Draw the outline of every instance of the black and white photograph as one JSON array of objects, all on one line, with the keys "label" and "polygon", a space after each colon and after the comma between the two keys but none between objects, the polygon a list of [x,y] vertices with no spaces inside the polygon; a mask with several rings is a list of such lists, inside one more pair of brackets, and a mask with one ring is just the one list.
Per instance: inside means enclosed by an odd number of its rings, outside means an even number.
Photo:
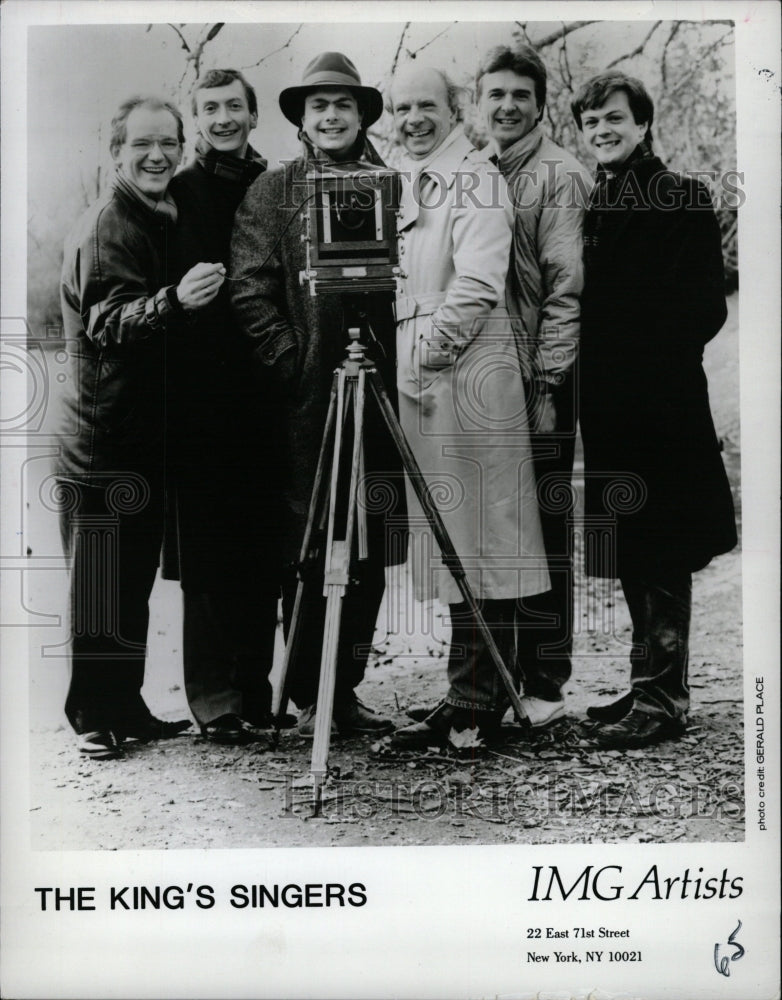
[{"label": "black and white photograph", "polygon": [[779,8],[759,3],[451,3],[412,4],[10,3],[3,4],[2,536],[3,994],[12,997],[492,997],[665,998],[771,998],[779,990],[779,653]]}]

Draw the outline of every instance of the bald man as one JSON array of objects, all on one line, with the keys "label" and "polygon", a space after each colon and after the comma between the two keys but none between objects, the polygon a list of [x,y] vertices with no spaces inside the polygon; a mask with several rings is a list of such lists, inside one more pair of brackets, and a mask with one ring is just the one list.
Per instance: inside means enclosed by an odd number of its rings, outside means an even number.
[{"label": "bald man", "polygon": [[[390,104],[398,136],[406,150],[399,227],[403,275],[396,304],[400,421],[430,488],[441,503],[440,511],[506,664],[512,662],[514,646],[514,604],[521,597],[546,591],[549,587],[537,502],[522,379],[514,336],[503,302],[511,243],[512,210],[505,180],[471,144],[459,124],[458,90],[443,72],[415,64],[400,70],[391,87]],[[421,509],[408,485],[413,574],[417,599],[438,598],[449,605],[453,632],[448,668],[449,689],[443,702],[423,721],[396,731],[394,743],[408,748],[445,744],[455,731],[476,730],[486,742],[496,738],[507,697],[476,624],[451,575],[443,565]]]}]

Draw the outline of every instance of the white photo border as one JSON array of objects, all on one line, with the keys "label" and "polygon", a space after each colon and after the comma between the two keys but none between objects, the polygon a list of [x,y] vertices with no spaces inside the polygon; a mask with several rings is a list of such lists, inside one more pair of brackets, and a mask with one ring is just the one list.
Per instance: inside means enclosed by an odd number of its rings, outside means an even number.
[{"label": "white photo border", "polygon": [[[18,556],[18,450],[4,449],[1,544],[3,556],[2,617],[3,668],[0,674],[2,718],[2,992],[16,998],[464,997],[667,998],[762,1000],[779,995],[779,817],[769,808],[767,831],[758,831],[750,801],[757,784],[753,751],[755,676],[765,676],[768,795],[779,803],[779,581],[780,251],[779,247],[780,21],[778,5],[758,2],[437,3],[344,3],[78,2],[58,3],[12,0],[2,7],[2,324],[10,330],[26,312],[27,142],[26,52],[28,27],[39,24],[161,21],[175,15],[178,22],[267,21],[513,20],[521,9],[527,20],[731,19],[735,20],[738,165],[748,197],[739,214],[743,538],[746,833],[743,843],[407,848],[37,852],[30,848],[27,655]],[[744,879],[740,899],[529,902],[535,866],[558,865],[569,877],[610,866],[626,887],[638,886],[654,864],[667,876],[702,867],[706,874]],[[41,912],[36,886],[90,887],[102,899],[113,884],[210,884],[221,903],[210,910]],[[560,963],[530,966],[526,961],[528,927],[629,927],[645,962],[593,968]],[[270,882],[365,884],[368,904],[355,910],[233,910],[226,904],[231,885]],[[726,977],[715,969],[715,944],[724,946],[740,919],[745,955]],[[18,399],[3,395],[3,415],[17,413]]]}]

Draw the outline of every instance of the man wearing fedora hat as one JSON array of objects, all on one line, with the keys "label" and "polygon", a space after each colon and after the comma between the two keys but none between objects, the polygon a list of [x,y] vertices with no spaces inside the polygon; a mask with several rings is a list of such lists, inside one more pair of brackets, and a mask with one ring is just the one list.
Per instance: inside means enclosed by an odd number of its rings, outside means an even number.
[{"label": "man wearing fedora hat", "polygon": [[[296,568],[313,486],[334,369],[345,357],[346,338],[340,296],[327,295],[314,298],[298,277],[306,267],[305,246],[301,239],[308,171],[326,168],[331,171],[384,166],[365,133],[382,114],[382,97],[375,88],[363,86],[354,64],[341,53],[327,52],[315,57],[306,68],[301,85],[283,89],[278,101],[284,116],[299,129],[302,154],[281,169],[264,174],[251,185],[235,217],[231,249],[231,304],[237,324],[252,346],[256,379],[279,415],[284,458],[282,477],[283,616],[287,633],[297,585]],[[379,415],[368,409],[364,426],[367,479],[385,484],[387,494],[398,498],[379,513],[369,513],[369,559],[360,564],[344,599],[333,720],[341,733],[377,734],[391,730],[392,724],[361,704],[353,691],[363,677],[384,587],[384,554],[389,548],[385,521],[403,501],[398,461]],[[325,600],[317,592],[302,609],[305,623],[297,662],[289,681],[289,693],[300,709],[299,733],[313,735]],[[375,359],[388,386],[394,385],[394,328],[390,296],[375,293],[367,304],[372,328],[382,350]]]}]

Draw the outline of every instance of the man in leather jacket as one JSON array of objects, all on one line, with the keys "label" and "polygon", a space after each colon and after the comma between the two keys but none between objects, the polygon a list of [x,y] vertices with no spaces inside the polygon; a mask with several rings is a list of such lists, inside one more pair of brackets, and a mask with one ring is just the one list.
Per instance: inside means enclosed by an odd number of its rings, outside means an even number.
[{"label": "man in leather jacket", "polygon": [[63,322],[72,368],[64,393],[59,457],[56,465],[63,544],[72,561],[70,605],[73,668],[65,708],[83,754],[96,760],[120,757],[123,738],[146,739],[174,736],[189,726],[189,721],[163,722],[152,715],[141,695],[149,614],[148,601],[158,565],[163,529],[165,371],[168,341],[183,317],[214,299],[225,273],[219,265],[198,263],[175,285],[167,257],[177,210],[166,192],[183,150],[182,118],[176,108],[160,99],[134,97],[123,103],[112,121],[111,150],[117,170],[111,193],[85,211],[66,240],[61,283]]}]

